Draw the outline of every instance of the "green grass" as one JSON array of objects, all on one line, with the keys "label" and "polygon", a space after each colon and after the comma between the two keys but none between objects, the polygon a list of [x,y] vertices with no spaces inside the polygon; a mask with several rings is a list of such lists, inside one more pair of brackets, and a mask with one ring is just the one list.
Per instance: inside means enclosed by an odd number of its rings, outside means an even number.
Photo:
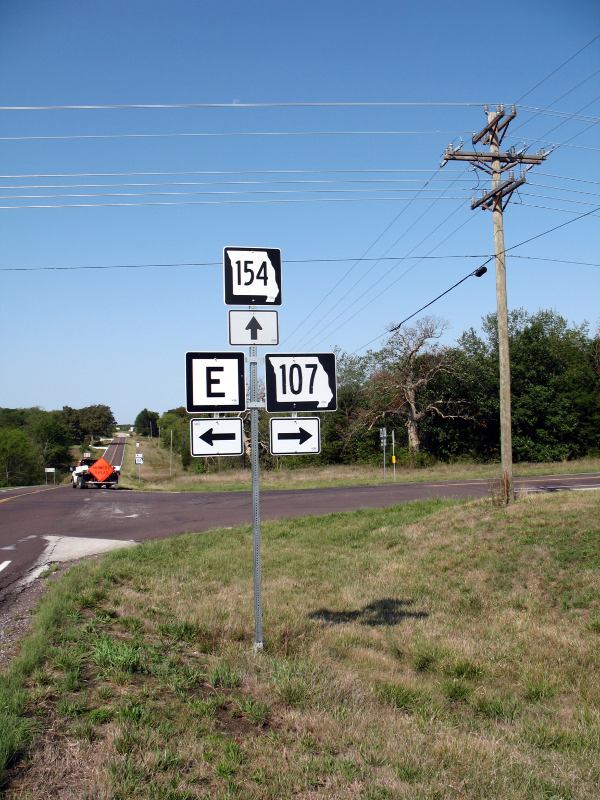
[{"label": "green grass", "polygon": [[263,525],[264,653],[253,654],[253,620],[251,535],[248,527],[149,543],[81,564],[49,586],[19,656],[0,678],[0,749],[9,800],[49,796],[106,797],[136,800],[223,798],[266,800],[302,796],[341,800],[359,798],[550,800],[596,800],[600,774],[600,633],[599,497],[595,492],[527,498],[504,510],[486,502],[466,504],[435,501]]}]

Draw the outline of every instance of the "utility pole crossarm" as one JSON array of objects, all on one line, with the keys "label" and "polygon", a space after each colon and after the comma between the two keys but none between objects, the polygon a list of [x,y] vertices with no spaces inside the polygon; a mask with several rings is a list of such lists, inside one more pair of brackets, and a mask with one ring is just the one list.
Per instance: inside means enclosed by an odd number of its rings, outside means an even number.
[{"label": "utility pole crossarm", "polygon": [[[462,151],[454,151],[450,146],[445,152],[443,158],[445,163],[450,160],[490,163],[495,160],[514,166],[520,164],[526,164],[537,165],[543,162],[548,155],[543,151],[538,154],[532,155],[519,154],[515,152],[498,153],[497,155],[476,151],[468,152]],[[477,166],[476,162],[473,166]]]},{"label": "utility pole crossarm", "polygon": [[494,128],[498,126],[505,114],[502,106],[499,106],[495,115],[490,120],[486,126],[478,134],[473,134],[472,141],[473,146],[485,138]]},{"label": "utility pole crossarm", "polygon": [[525,176],[521,176],[518,180],[511,178],[501,183],[495,188],[485,194],[479,199],[472,201],[471,208],[473,210],[481,206],[485,209],[490,209],[494,201],[501,202],[506,196],[509,200],[513,192],[520,186],[527,182]]}]

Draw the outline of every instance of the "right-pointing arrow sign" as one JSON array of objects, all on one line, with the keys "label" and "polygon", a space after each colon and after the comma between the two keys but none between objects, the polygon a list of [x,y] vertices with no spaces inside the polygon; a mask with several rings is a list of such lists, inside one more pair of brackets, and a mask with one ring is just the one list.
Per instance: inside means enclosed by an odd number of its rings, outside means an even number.
[{"label": "right-pointing arrow sign", "polygon": [[316,454],[320,452],[320,419],[316,417],[290,418],[271,417],[270,422],[270,452],[274,455],[289,455]]},{"label": "right-pointing arrow sign", "polygon": [[312,434],[305,430],[301,426],[297,432],[281,432],[277,434],[279,440],[297,440],[300,445],[301,445],[309,439],[312,438]]}]

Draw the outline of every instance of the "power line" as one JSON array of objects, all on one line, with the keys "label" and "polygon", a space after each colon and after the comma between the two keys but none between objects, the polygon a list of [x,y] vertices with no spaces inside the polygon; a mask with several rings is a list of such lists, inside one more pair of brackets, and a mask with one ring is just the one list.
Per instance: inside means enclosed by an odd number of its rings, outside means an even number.
[{"label": "power line", "polygon": [[536,174],[559,179],[563,180],[600,185],[600,181],[586,179],[569,176],[565,176],[538,170]]},{"label": "power line", "polygon": [[[513,205],[515,205],[533,208],[547,210],[564,213],[571,214],[575,214],[579,213],[576,210],[551,207],[544,205],[539,204],[535,204],[519,201],[513,201]],[[594,216],[600,216],[595,214],[594,214]]]},{"label": "power line", "polygon": [[394,101],[285,101],[283,102],[241,102],[219,103],[168,103],[100,104],[56,105],[28,105],[0,106],[0,111],[48,111],[71,110],[161,110],[231,108],[235,109],[284,108],[294,107],[305,108],[362,107],[382,108],[387,107],[464,107],[479,106],[484,103],[456,101]]},{"label": "power line", "polygon": [[[310,311],[301,320],[292,331],[290,335],[290,341],[296,333],[316,312],[323,304],[331,292],[335,291],[341,283],[347,279],[362,259],[362,257],[355,261],[345,273],[338,279],[334,285]],[[410,207],[411,202],[399,212],[367,248],[363,254],[363,258],[380,241],[385,234]],[[432,175],[425,182],[421,188],[421,192],[426,190],[426,188],[439,172],[441,168],[437,168]]]},{"label": "power line", "polygon": [[[562,94],[550,103],[549,109],[556,104],[579,88],[600,73],[600,69],[592,73]],[[513,129],[513,134],[520,130],[534,120],[542,112],[536,112]]]},{"label": "power line", "polygon": [[[600,151],[600,147],[596,147],[587,145],[577,145],[569,144],[572,138],[586,132],[589,128],[585,129],[569,139],[565,142],[556,143],[545,139],[536,139],[538,143],[550,145],[551,149],[558,149],[563,147],[593,151]],[[588,127],[594,127],[592,125]]]},{"label": "power line", "polygon": [[[349,288],[348,287],[341,297],[336,298],[329,310],[321,319],[321,324],[345,299],[359,284],[370,275],[380,261],[376,261],[366,272],[359,276]],[[436,200],[434,199],[421,215],[411,222],[409,226],[403,230],[399,237],[391,244],[383,254],[384,256],[388,255],[391,250],[426,216],[435,204]],[[357,265],[356,263],[348,271],[323,298],[314,310],[293,330],[294,334],[307,320],[323,303],[328,296],[345,280]],[[328,328],[337,321],[344,313],[344,308],[328,324]],[[423,242],[419,242],[405,255],[411,255]],[[448,220],[446,219],[431,232],[434,233]],[[433,174],[432,178],[439,174],[441,167],[438,167]],[[381,234],[374,244],[380,239],[383,234]],[[310,337],[309,341],[315,338],[314,335]],[[424,183],[423,191],[428,184]],[[354,305],[357,301],[354,301],[350,306]],[[405,210],[408,210],[408,205]],[[400,216],[399,214],[396,219]]]},{"label": "power line", "polygon": [[[331,330],[328,330],[326,335],[330,336],[335,333],[352,319],[359,313],[363,311],[406,276],[409,272],[416,268],[420,262],[420,258],[416,263],[411,266],[395,279],[390,282],[365,303],[350,316],[341,321],[339,325]],[[462,224],[455,228],[440,242],[428,251],[427,256],[432,253],[460,230],[474,218],[470,215]],[[351,310],[364,297],[359,297],[339,313],[329,324],[329,328],[346,312]],[[416,246],[419,246],[441,227],[455,214],[460,211],[460,207],[452,212],[432,231]],[[311,341],[318,335],[322,335],[323,331],[319,331],[319,333],[312,336],[307,342]]]},{"label": "power line", "polygon": [[[572,204],[592,206],[597,204],[591,202],[579,200],[572,199],[564,197],[554,197],[541,194],[534,194],[527,192],[520,192],[521,196],[525,197],[529,197],[539,199],[543,199],[552,201],[567,202]],[[600,196],[595,194],[592,196]]]},{"label": "power line", "polygon": [[[528,181],[526,185],[531,187],[540,188],[544,188],[566,192],[586,195],[587,196],[591,196],[600,197],[600,194],[596,192],[592,192],[579,189],[573,189],[568,187],[564,187]],[[600,185],[600,182],[592,181],[587,181],[588,183]]]},{"label": "power line", "polygon": [[[241,180],[231,181],[227,180],[213,181],[173,181],[151,182],[124,182],[54,184],[15,184],[0,185],[0,190],[49,189],[109,188],[134,188],[172,186],[209,186],[232,185],[250,186],[289,185],[321,185],[358,184],[394,184],[415,183],[422,184],[422,180],[409,178],[383,179],[373,178],[375,179],[339,179],[335,180],[319,179],[299,180],[295,179],[281,180]],[[452,179],[448,178],[433,179],[441,183],[453,183]],[[453,182],[472,183],[472,179],[457,179]],[[418,188],[410,189],[399,188],[398,191],[418,191]],[[432,189],[431,191],[439,191],[439,189]]]},{"label": "power line", "polygon": [[[222,261],[206,261],[204,262],[181,262],[159,263],[124,264],[82,265],[47,265],[31,267],[16,266],[6,267],[0,267],[0,272],[75,271],[102,270],[120,269],[183,268],[222,266]],[[448,254],[446,255],[398,256],[379,258],[358,258],[353,257],[337,258],[319,258],[285,259],[285,264],[306,264],[351,262],[356,260],[370,262],[378,260],[396,261],[419,260],[480,259],[492,258],[486,254]],[[513,254],[511,258],[583,266],[600,267],[600,263],[547,257],[538,257]]]},{"label": "power line", "polygon": [[600,263],[565,259],[561,259],[548,257],[542,257],[526,256],[518,254],[512,254],[511,258],[515,258],[523,260],[530,260],[554,263],[556,263],[583,266],[600,267]]},{"label": "power line", "polygon": [[90,140],[139,139],[190,138],[274,137],[344,136],[385,136],[408,135],[457,135],[457,130],[337,130],[333,131],[323,130],[313,131],[228,131],[210,132],[206,131],[196,132],[146,132],[126,133],[35,135],[0,136],[0,141],[57,141]]},{"label": "power line", "polygon": [[[276,194],[280,195],[301,194],[362,194],[366,193],[375,194],[387,194],[394,192],[416,193],[417,189],[385,188],[313,188],[304,189],[270,189],[236,190],[177,191],[133,192],[75,193],[45,194],[28,194],[0,195],[0,200],[19,199],[47,199],[80,198],[130,197],[135,198],[161,196],[230,196]],[[439,189],[432,189],[428,192],[439,192]],[[402,197],[398,199],[408,200],[412,198]],[[450,197],[447,199],[465,199]]]},{"label": "power line", "polygon": [[[8,205],[0,205],[0,210],[49,209],[82,208],[127,207],[203,205],[255,205],[278,204],[302,204],[335,202],[336,203],[363,202],[412,202],[413,198],[384,196],[384,197],[336,198],[323,197],[319,198],[248,200],[198,200],[164,201],[120,202],[77,203]],[[464,197],[439,197],[434,200],[464,201]],[[429,200],[433,198],[422,198]]]},{"label": "power line", "polygon": [[[529,145],[532,146],[540,142],[551,133],[564,125],[571,120],[577,117],[581,111],[600,100],[600,95],[599,95],[586,103],[576,112],[571,115],[567,116],[560,122],[542,135],[542,137],[538,138],[532,143]],[[566,140],[566,142],[558,146],[563,146],[569,143],[573,139],[585,132],[589,128],[600,122],[600,118],[597,117],[586,120],[592,124],[582,131],[580,131]]]},{"label": "power line", "polygon": [[554,75],[597,40],[600,38],[600,33],[593,37],[593,38],[549,73],[546,75],[516,101],[518,103],[538,88],[550,78]]},{"label": "power line", "polygon": [[492,260],[494,256],[490,256],[486,261],[475,270],[470,272],[451,286],[397,324],[392,327],[388,328],[386,332],[378,335],[352,352],[353,355],[384,336],[384,335],[392,333],[399,329],[405,323],[452,291],[472,276],[480,277],[487,272],[486,264]]},{"label": "power line", "polygon": [[574,222],[589,216],[598,211],[600,211],[600,206],[597,206],[592,210],[579,215],[572,219],[551,228],[538,234],[528,238],[504,250],[505,253],[529,243],[549,234],[564,227],[573,223]]},{"label": "power line", "polygon": [[[153,103],[110,104],[36,105],[10,105],[0,106],[0,112],[19,111],[111,110],[156,110],[229,109],[309,108],[467,108],[498,104],[487,101],[474,102],[452,101],[328,101],[318,102],[286,101],[285,102],[227,103]],[[557,115],[564,112],[552,112],[549,108],[526,106],[521,106],[522,110],[535,113],[552,113]],[[520,101],[534,90],[532,89],[515,102]]]},{"label": "power line", "polygon": [[[566,120],[573,120],[584,122],[593,122],[600,121],[600,118],[587,115],[582,115],[581,112],[591,104],[591,102],[574,112],[556,110],[549,107],[542,108],[523,106],[519,106],[519,110],[534,114],[535,116],[540,115],[552,116],[562,118]],[[564,96],[572,91],[570,89]]]},{"label": "power line", "polygon": [[[0,271],[11,272],[65,271],[94,270],[123,269],[172,268],[182,268],[216,266],[222,266],[222,261],[207,261],[203,262],[181,262],[159,263],[125,264],[81,265],[66,266],[62,265],[48,265],[32,267],[0,267]],[[389,261],[426,259],[430,260],[465,259],[475,259],[479,260],[487,256],[483,254],[449,254],[451,255],[425,256],[390,257],[385,259],[375,258],[362,258],[357,259],[353,257],[337,258],[321,258],[285,259],[284,264],[335,263],[340,263],[358,260],[363,261],[389,260]]]},{"label": "power line", "polygon": [[[590,216],[593,212],[587,212],[564,223],[560,224],[509,247],[504,249],[502,253],[506,253],[549,234],[585,217]],[[435,298],[420,309],[403,320],[403,322],[407,321],[413,317],[425,308],[429,306],[442,297],[469,277],[478,271],[474,270],[447,290]],[[381,338],[385,335],[391,332],[389,328],[387,330],[375,337],[365,344],[353,351],[353,355],[373,342]],[[490,256],[483,263],[480,268],[488,264],[495,256]],[[600,211],[600,206],[593,210]],[[589,264],[592,266],[600,266],[597,264]],[[516,257],[528,258],[523,256]]]},{"label": "power line", "polygon": [[[436,189],[375,188],[371,187],[361,188],[318,188],[312,187],[301,189],[208,190],[204,191],[165,191],[143,192],[110,192],[42,194],[18,194],[0,195],[0,200],[84,198],[130,197],[134,198],[160,196],[229,196],[271,194],[366,194],[388,194],[392,192],[397,192],[416,194],[423,192],[431,193],[441,191]],[[534,188],[546,188],[593,197],[599,197],[600,193],[543,184],[529,183],[527,185]],[[572,203],[580,203],[584,202],[565,198],[559,198],[523,192],[523,196],[539,197],[540,199],[561,200]],[[49,188],[79,188],[75,186],[39,186],[34,188],[51,189]],[[162,184],[122,184],[122,186],[144,187]],[[18,189],[22,187],[9,186],[0,188],[9,189]],[[453,196],[443,196],[447,199],[461,199]],[[199,185],[191,182],[183,185]],[[98,188],[104,188],[104,185],[94,185]],[[169,183],[164,185],[182,185]],[[405,200],[418,198],[413,198],[400,198]],[[259,185],[269,185],[263,182]],[[111,188],[110,184],[105,188]]]},{"label": "power line", "polygon": [[240,170],[197,170],[163,171],[86,172],[54,173],[28,173],[0,175],[0,179],[28,179],[61,178],[108,177],[136,177],[200,175],[266,175],[275,174],[279,175],[288,174],[342,174],[346,173],[357,174],[382,173],[386,174],[399,173],[426,173],[431,172],[431,166],[424,168],[377,168],[305,169]]}]

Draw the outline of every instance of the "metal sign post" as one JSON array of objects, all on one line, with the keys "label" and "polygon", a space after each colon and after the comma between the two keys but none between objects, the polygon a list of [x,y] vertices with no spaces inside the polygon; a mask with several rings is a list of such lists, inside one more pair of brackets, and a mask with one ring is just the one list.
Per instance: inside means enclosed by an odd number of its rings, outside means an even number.
[{"label": "metal sign post", "polygon": [[392,455],[393,473],[393,477],[394,483],[396,480],[396,467],[395,444],[395,430],[392,430]]},{"label": "metal sign post", "polygon": [[220,418],[220,412],[250,411],[250,449],[251,453],[254,608],[255,623],[254,652],[263,651],[260,483],[259,410],[291,412],[291,418],[272,419],[270,425],[270,452],[274,455],[316,454],[321,450],[320,419],[316,417],[297,418],[297,411],[327,412],[337,410],[336,358],[334,353],[300,354],[266,354],[265,359],[265,379],[266,401],[259,401],[257,347],[279,344],[278,313],[273,310],[256,311],[256,306],[281,305],[281,251],[274,248],[253,248],[225,247],[224,252],[224,305],[249,304],[248,310],[229,311],[229,344],[249,346],[249,384],[246,398],[244,353],[195,351],[186,353],[186,408],[188,413],[213,413],[211,419],[191,419],[190,436],[191,456],[208,457],[215,455],[239,455],[244,451],[242,419]]},{"label": "metal sign post", "polygon": [[250,381],[249,392],[249,400],[251,423],[251,457],[253,552],[254,586],[254,604],[255,626],[254,648],[255,652],[263,649],[262,611],[261,538],[260,501],[259,440],[258,376],[257,371],[258,367],[257,346],[250,346],[249,351]]},{"label": "metal sign post", "polygon": [[383,479],[385,483],[386,477],[386,453],[387,435],[387,431],[386,427],[384,427],[379,429],[380,436],[380,440],[383,451]]}]

